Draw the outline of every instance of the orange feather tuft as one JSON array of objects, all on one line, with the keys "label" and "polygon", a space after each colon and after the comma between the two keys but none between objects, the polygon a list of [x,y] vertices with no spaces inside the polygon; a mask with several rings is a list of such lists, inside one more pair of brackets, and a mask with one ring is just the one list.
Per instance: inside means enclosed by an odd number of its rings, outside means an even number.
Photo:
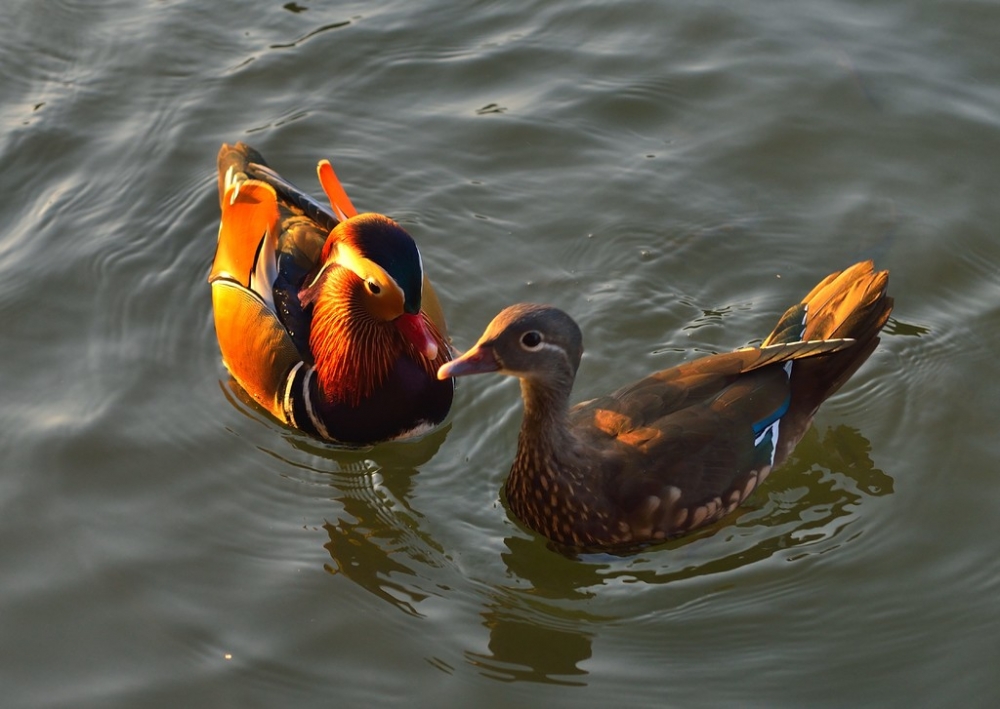
[{"label": "orange feather tuft", "polygon": [[317,172],[320,183],[330,202],[339,220],[343,221],[357,215],[357,211],[351,202],[335,173],[329,160],[324,159],[317,164]]},{"label": "orange feather tuft", "polygon": [[210,282],[221,276],[227,276],[248,288],[260,242],[266,233],[276,233],[279,220],[277,198],[274,188],[267,184],[256,180],[247,180],[228,187],[222,201],[222,215],[216,256],[209,278]]}]

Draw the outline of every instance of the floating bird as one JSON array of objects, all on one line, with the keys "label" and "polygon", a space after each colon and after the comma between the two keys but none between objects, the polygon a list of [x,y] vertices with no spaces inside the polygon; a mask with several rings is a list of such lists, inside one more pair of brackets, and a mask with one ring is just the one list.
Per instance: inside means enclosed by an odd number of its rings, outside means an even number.
[{"label": "floating bird", "polygon": [[414,240],[398,223],[380,214],[356,212],[328,161],[320,161],[317,175],[333,209],[314,200],[272,171],[258,152],[243,143],[222,146],[217,160],[221,218],[216,256],[210,275],[216,331],[224,363],[238,384],[260,405],[284,423],[321,438],[349,445],[362,445],[420,435],[445,420],[453,399],[453,383],[436,379],[435,371],[452,357],[441,307],[424,273],[422,260]]},{"label": "floating bird", "polygon": [[886,293],[888,271],[875,272],[870,260],[829,276],[782,316],[773,332],[759,346],[703,357],[650,375],[611,394],[569,407],[568,402],[583,350],[581,330],[570,316],[554,307],[524,303],[507,308],[494,319],[472,349],[439,369],[439,379],[494,371],[520,378],[524,412],[517,452],[504,490],[511,512],[527,526],[558,543],[579,549],[610,549],[639,546],[692,531],[722,518],[741,504],[788,455],[806,431],[819,405],[842,385],[874,351],[893,305]]}]

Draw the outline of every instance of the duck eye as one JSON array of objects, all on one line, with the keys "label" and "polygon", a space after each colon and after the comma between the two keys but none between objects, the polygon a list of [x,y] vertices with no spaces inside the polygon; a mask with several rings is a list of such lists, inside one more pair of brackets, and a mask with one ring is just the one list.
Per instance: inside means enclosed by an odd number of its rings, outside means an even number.
[{"label": "duck eye", "polygon": [[381,288],[377,283],[372,280],[368,280],[366,283],[368,289],[371,294],[376,295],[380,294]]},{"label": "duck eye", "polygon": [[524,348],[530,350],[537,350],[541,345],[543,337],[538,331],[529,331],[521,336],[521,343]]}]

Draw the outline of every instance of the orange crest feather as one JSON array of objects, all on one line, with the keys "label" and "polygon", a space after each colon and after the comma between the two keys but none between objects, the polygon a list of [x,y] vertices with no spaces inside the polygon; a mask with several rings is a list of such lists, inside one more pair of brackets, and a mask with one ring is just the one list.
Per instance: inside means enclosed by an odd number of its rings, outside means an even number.
[{"label": "orange crest feather", "polygon": [[318,163],[317,172],[320,183],[330,202],[339,220],[343,221],[357,215],[357,211],[351,202],[335,173],[329,160],[324,159]]}]

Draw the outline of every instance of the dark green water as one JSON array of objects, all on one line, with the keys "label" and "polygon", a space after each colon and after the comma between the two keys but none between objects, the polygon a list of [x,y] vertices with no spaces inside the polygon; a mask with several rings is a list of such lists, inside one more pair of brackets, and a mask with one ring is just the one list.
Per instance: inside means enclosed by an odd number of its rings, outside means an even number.
[{"label": "dark green water", "polygon": [[[253,2],[8,0],[0,8],[0,422],[0,683],[5,707],[180,707],[527,706],[994,707],[1000,699],[1000,377],[1000,199],[1000,4],[992,2],[609,2]],[[553,302],[578,318],[588,345],[574,399],[581,400],[698,354],[741,346],[765,336],[781,312],[828,272],[869,256],[889,270],[897,307],[878,353],[820,413],[812,433],[739,514],[696,535],[629,557],[562,557],[512,521],[498,500],[521,420],[517,386],[495,377],[463,381],[450,425],[421,442],[346,454],[284,429],[235,396],[218,356],[206,281],[217,229],[214,158],[221,141],[255,144],[284,175],[315,192],[314,163],[330,157],[358,208],[392,214],[416,236],[447,312],[455,344],[467,348],[500,307],[521,300]]]}]

